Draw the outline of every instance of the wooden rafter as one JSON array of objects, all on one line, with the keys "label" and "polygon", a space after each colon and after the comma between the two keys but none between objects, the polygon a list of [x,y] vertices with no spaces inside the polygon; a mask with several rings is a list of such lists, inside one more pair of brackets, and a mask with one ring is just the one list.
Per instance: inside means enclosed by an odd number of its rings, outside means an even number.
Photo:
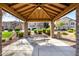
[{"label": "wooden rafter", "polygon": [[51,6],[48,4],[44,4],[45,7],[51,10],[58,11],[56,12],[61,12],[62,10],[53,6]]},{"label": "wooden rafter", "polygon": [[33,12],[37,7],[38,9],[38,6],[36,6],[34,10],[28,15],[27,20],[29,17]]},{"label": "wooden rafter", "polygon": [[33,8],[30,8],[20,13],[23,15],[30,12],[34,9],[35,9],[35,7],[31,7]]},{"label": "wooden rafter", "polygon": [[19,9],[21,7],[25,6],[26,4],[19,3],[19,4],[12,5],[11,7],[15,9]]},{"label": "wooden rafter", "polygon": [[67,7],[68,6],[58,3],[52,3],[54,4],[49,4],[50,6],[54,6],[58,8],[63,9]]},{"label": "wooden rafter", "polygon": [[[40,20],[40,21],[45,21],[46,20],[46,21],[50,21],[50,19],[54,20],[54,21],[60,18],[71,11],[74,10],[76,8],[77,4],[61,4],[61,3],[53,3],[51,4],[51,3],[50,4],[47,4],[47,3],[46,4],[39,4],[39,3],[38,4],[22,4],[20,3],[19,4],[17,3],[17,4],[4,4],[2,3],[0,5],[0,7],[6,11],[19,18],[19,19],[22,19],[22,20],[27,20],[27,21],[39,21]],[[36,10],[36,8],[40,7],[40,8],[42,8],[44,11],[43,11],[44,13],[42,13],[42,11],[41,12],[37,10],[37,11],[35,12],[36,14],[34,15],[34,13],[33,12]],[[34,17],[34,19],[31,19],[31,17],[29,18],[30,15],[33,13],[33,17]],[[47,19],[44,19],[46,16],[45,15],[48,15],[49,16],[49,19],[48,19],[48,16]],[[43,20],[41,20],[42,18]],[[44,14],[44,17],[43,14]],[[35,17],[37,17],[35,18]],[[45,11],[45,12],[44,12]],[[37,12],[37,13],[36,12]],[[40,13],[39,13],[40,12]],[[44,13],[45,13],[45,14]],[[37,18],[38,18],[38,19]],[[37,19],[37,20],[36,19]]]},{"label": "wooden rafter", "polygon": [[59,14],[53,19],[54,21],[60,18],[68,13],[73,10],[77,7],[77,4],[72,4],[63,11]]},{"label": "wooden rafter", "polygon": [[22,16],[25,17],[27,19],[30,14],[31,13],[28,13]]},{"label": "wooden rafter", "polygon": [[6,4],[1,3],[0,5],[0,9],[1,8],[15,16],[19,18],[20,19],[25,21],[27,19],[24,18],[11,8]]},{"label": "wooden rafter", "polygon": [[21,7],[18,11],[17,9],[17,12],[22,12],[29,9],[30,8],[32,8],[36,5],[28,5],[30,6],[26,6],[22,8]]},{"label": "wooden rafter", "polygon": [[50,12],[57,15],[58,13],[54,11],[44,7],[43,5],[43,8],[49,12]]},{"label": "wooden rafter", "polygon": [[46,10],[41,6],[42,9],[46,12],[48,16],[52,19],[52,15],[51,17]]}]

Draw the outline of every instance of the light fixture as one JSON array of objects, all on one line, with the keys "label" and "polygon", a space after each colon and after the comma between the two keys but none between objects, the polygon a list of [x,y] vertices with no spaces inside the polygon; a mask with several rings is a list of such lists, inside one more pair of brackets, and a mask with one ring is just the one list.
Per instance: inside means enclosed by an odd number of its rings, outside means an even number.
[{"label": "light fixture", "polygon": [[38,7],[39,10],[42,8]]}]

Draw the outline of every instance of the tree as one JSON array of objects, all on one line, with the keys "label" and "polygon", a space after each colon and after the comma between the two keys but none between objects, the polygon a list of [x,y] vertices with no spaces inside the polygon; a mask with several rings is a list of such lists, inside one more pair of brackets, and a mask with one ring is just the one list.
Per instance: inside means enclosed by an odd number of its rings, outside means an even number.
[{"label": "tree", "polygon": [[49,28],[49,23],[44,23],[44,28]]},{"label": "tree", "polygon": [[63,26],[65,25],[65,23],[61,21],[60,23],[59,21],[56,25],[58,29]]}]

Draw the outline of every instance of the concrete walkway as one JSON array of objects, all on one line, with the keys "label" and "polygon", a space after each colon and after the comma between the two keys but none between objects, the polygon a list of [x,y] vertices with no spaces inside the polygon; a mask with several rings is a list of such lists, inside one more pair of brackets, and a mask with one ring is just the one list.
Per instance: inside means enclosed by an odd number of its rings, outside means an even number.
[{"label": "concrete walkway", "polygon": [[[7,56],[74,56],[75,54],[75,49],[72,47],[71,47],[68,45],[59,40],[50,38],[45,39],[47,38],[42,37],[38,36],[40,37],[35,37],[31,38],[33,37],[25,38],[21,39],[7,46],[2,49],[3,51],[3,57],[4,55]],[[43,40],[44,39],[46,40]]]}]

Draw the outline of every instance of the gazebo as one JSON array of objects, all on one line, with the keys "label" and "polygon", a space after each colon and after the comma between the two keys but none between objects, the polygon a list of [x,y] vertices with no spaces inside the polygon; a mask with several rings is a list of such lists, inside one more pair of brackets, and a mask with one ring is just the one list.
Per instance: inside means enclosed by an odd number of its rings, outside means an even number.
[{"label": "gazebo", "polygon": [[[74,10],[77,10],[77,17],[79,14],[79,8],[76,6],[79,6],[78,4],[72,3],[6,3],[8,4],[4,3],[1,3],[0,6],[0,55],[2,50],[1,43],[1,33],[2,29],[1,31],[2,26],[1,28],[2,18],[2,13],[3,15],[2,10],[4,10],[9,13],[20,19],[24,21],[24,37],[27,37],[28,35],[28,22],[46,22],[44,21],[49,22],[51,23],[50,28],[51,28],[50,33],[50,35],[53,39],[54,35],[54,21],[59,20],[59,18],[60,18],[70,12]],[[77,50],[76,55],[79,55],[79,40],[77,40],[77,45],[76,50],[77,48],[76,52]]]}]

